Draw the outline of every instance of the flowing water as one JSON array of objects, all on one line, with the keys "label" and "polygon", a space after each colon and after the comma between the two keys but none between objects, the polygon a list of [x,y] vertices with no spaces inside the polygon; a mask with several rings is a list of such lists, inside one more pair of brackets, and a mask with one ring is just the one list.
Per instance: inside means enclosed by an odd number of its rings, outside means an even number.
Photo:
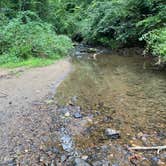
[{"label": "flowing water", "polygon": [[[85,53],[85,55],[71,58],[75,69],[65,81],[58,88],[56,97],[61,105],[72,105],[73,99],[76,105],[80,107],[83,116],[90,119],[83,129],[79,128],[75,129],[80,131],[75,133],[74,139],[75,141],[75,146],[79,149],[85,149],[90,147],[99,146],[110,144],[110,139],[106,138],[104,131],[107,128],[111,128],[120,132],[120,139],[115,140],[111,140],[111,144],[115,145],[119,145],[123,147],[128,146],[159,146],[166,145],[166,71],[155,71],[151,65],[152,59],[148,57],[139,56],[137,52],[132,50],[130,50],[122,54],[122,52],[103,51],[103,53],[98,54],[96,60],[93,58],[91,53]],[[166,157],[165,152],[161,152],[164,157],[162,157],[162,162],[165,162]]]}]

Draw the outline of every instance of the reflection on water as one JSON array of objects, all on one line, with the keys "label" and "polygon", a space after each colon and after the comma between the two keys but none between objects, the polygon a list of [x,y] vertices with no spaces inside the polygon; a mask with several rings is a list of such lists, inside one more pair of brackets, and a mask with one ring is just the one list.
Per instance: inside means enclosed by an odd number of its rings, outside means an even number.
[{"label": "reflection on water", "polygon": [[86,137],[83,138],[77,142],[78,147],[85,148],[92,145],[92,143],[99,144],[107,141],[102,131],[108,127],[121,131],[121,139],[116,141],[120,144],[133,146],[137,145],[146,146],[166,145],[166,73],[164,72],[151,70],[149,58],[139,57],[135,55],[124,56],[116,55],[116,53],[106,53],[108,54],[98,55],[97,60],[91,59],[87,57],[78,59],[73,57],[72,61],[75,67],[75,71],[69,76],[67,80],[62,83],[57,92],[57,97],[61,104],[68,104],[73,96],[78,97],[77,105],[81,106],[84,115],[93,115],[93,123],[88,124],[87,128],[91,129],[90,132],[85,132]]}]

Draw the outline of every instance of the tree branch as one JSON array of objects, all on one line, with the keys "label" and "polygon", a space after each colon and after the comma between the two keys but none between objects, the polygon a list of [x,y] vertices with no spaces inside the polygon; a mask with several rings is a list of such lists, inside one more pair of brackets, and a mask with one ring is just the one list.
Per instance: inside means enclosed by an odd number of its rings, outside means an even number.
[{"label": "tree branch", "polygon": [[163,146],[149,147],[130,147],[129,150],[157,150],[157,154],[161,153],[159,152],[166,149],[166,145]]}]

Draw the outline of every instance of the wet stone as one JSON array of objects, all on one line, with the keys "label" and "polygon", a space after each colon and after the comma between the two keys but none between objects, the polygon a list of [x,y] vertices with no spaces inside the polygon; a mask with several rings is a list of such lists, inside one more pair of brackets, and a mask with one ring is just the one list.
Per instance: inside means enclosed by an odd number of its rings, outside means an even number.
[{"label": "wet stone", "polygon": [[83,159],[77,158],[74,160],[74,166],[90,166],[90,164],[89,164],[85,161]]},{"label": "wet stone", "polygon": [[74,118],[82,118],[83,117],[81,113],[79,112],[75,112],[77,113],[74,113],[73,117],[74,115]]},{"label": "wet stone", "polygon": [[72,138],[68,135],[64,134],[61,138],[61,143],[64,151],[69,152],[71,152],[73,149],[73,145]]},{"label": "wet stone", "polygon": [[6,161],[5,163],[0,163],[0,166],[2,165],[3,166],[3,165],[6,166],[16,166],[16,162],[15,159],[11,159],[13,160]]},{"label": "wet stone", "polygon": [[59,152],[59,150],[55,147],[54,146],[51,150],[53,153],[58,154]]},{"label": "wet stone", "polygon": [[88,156],[87,155],[83,155],[81,158],[84,160],[87,160],[88,158]]},{"label": "wet stone", "polygon": [[157,164],[159,160],[159,158],[157,157],[153,157],[152,156],[151,161],[152,166],[158,165]]},{"label": "wet stone", "polygon": [[110,166],[110,162],[106,160],[101,160],[103,161],[96,161],[92,163],[92,166]]},{"label": "wet stone", "polygon": [[63,155],[61,157],[61,161],[62,163],[66,161],[65,160],[67,159],[67,156]]},{"label": "wet stone", "polygon": [[108,123],[109,123],[114,119],[112,117],[106,116],[103,118],[103,122]]},{"label": "wet stone", "polygon": [[108,138],[112,139],[116,139],[120,138],[120,135],[119,131],[114,130],[110,128],[108,128],[105,130],[105,134]]},{"label": "wet stone", "polygon": [[44,142],[48,142],[50,138],[47,136],[43,136],[39,139],[42,140]]},{"label": "wet stone", "polygon": [[54,160],[52,160],[50,166],[55,166],[55,164]]},{"label": "wet stone", "polygon": [[119,164],[115,163],[116,164],[112,164],[112,166],[119,166]]}]

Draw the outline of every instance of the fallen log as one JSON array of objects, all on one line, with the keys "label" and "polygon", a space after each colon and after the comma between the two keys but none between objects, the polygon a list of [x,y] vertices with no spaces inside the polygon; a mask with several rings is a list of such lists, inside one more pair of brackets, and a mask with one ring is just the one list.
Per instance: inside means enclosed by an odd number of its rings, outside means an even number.
[{"label": "fallen log", "polygon": [[157,150],[157,154],[161,153],[159,152],[166,149],[166,145],[163,146],[149,147],[130,147],[129,150]]}]

